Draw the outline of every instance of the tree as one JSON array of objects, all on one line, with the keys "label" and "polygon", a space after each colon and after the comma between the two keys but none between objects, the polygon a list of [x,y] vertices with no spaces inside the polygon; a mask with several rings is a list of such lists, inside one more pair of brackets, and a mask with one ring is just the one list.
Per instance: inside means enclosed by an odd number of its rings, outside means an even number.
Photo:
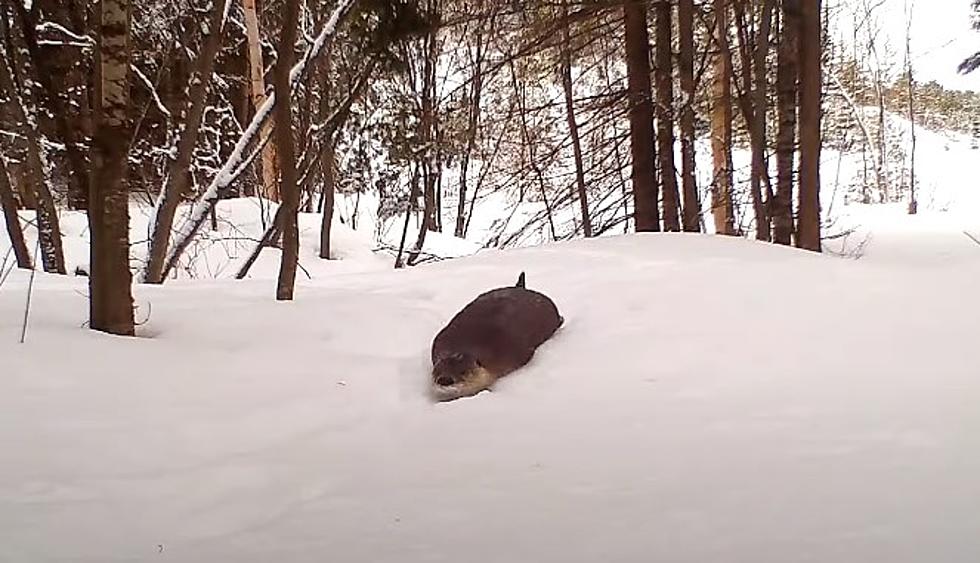
[{"label": "tree", "polygon": [[174,218],[178,205],[187,192],[190,165],[208,98],[208,91],[215,59],[223,35],[225,7],[228,0],[213,0],[209,18],[202,30],[204,38],[196,69],[191,79],[187,99],[188,108],[184,121],[184,126],[177,144],[175,158],[171,161],[164,186],[160,193],[154,210],[147,265],[144,274],[144,281],[156,284],[163,283],[163,270]]},{"label": "tree", "polygon": [[725,54],[730,52],[728,34],[728,3],[724,0],[714,0],[715,15],[714,36],[719,49],[714,58],[714,67],[712,101],[711,134],[714,172],[712,194],[712,212],[714,217],[715,229],[718,234],[735,235],[734,211],[732,199],[733,177],[732,152],[732,119],[731,84],[732,77],[731,58]]},{"label": "tree", "polygon": [[274,72],[275,95],[278,102],[275,108],[275,130],[277,145],[278,166],[280,174],[279,192],[282,199],[283,216],[282,229],[282,255],[276,296],[277,300],[292,300],[298,263],[299,240],[298,227],[299,193],[297,182],[291,110],[292,88],[290,81],[290,73],[293,63],[299,12],[299,0],[285,0],[282,28],[277,53],[277,59]]},{"label": "tree", "polygon": [[24,269],[29,269],[33,267],[29,251],[26,244],[21,226],[14,194],[10,182],[7,168],[4,157],[0,154],[0,206],[4,216],[6,228],[13,250],[18,267]]},{"label": "tree", "polygon": [[625,26],[625,53],[628,79],[630,136],[632,159],[632,173],[635,227],[637,232],[651,231],[660,232],[659,191],[656,181],[653,118],[652,90],[650,80],[649,40],[646,11],[647,2],[643,0],[623,0]]},{"label": "tree", "polygon": [[[266,86],[258,14],[255,0],[242,0],[246,35],[250,97],[255,110],[261,107],[266,97]],[[261,168],[262,174],[261,193],[263,197],[275,201],[280,200],[280,195],[276,181],[277,172],[275,142],[270,141],[263,147]],[[262,136],[266,137],[272,135],[273,124],[274,120],[269,120],[263,129]]]},{"label": "tree", "polygon": [[661,182],[663,187],[664,229],[673,232],[680,231],[679,210],[679,198],[674,157],[674,130],[672,56],[672,13],[670,1],[660,1],[655,4],[656,58],[657,132]]},{"label": "tree", "polygon": [[10,92],[13,98],[11,107],[20,132],[26,143],[27,192],[35,206],[41,258],[44,270],[50,273],[66,274],[66,270],[58,214],[50,183],[50,168],[47,151],[40,135],[37,99],[38,92],[32,87],[26,87],[23,96],[17,88],[17,80],[15,75],[16,61],[13,57],[13,49],[0,47],[0,91]]},{"label": "tree", "polygon": [[785,245],[791,245],[794,229],[794,219],[792,205],[795,158],[798,93],[798,56],[799,0],[781,0],[782,5],[780,37],[777,49],[777,113],[778,125],[776,151],[777,155],[777,185],[772,210],[774,233],[774,242]]},{"label": "tree", "polygon": [[801,0],[799,48],[800,58],[800,158],[799,209],[797,246],[804,249],[821,252],[820,213],[820,159],[822,138],[821,133],[822,73],[821,55],[822,51],[821,0]]},{"label": "tree", "polygon": [[129,255],[129,222],[127,164],[127,149],[131,131],[129,126],[130,0],[101,0],[98,51],[98,101],[94,144],[96,165],[94,179],[90,187],[88,214],[91,234],[89,283],[90,293],[90,325],[92,329],[119,335],[133,335],[135,331]]},{"label": "tree", "polygon": [[700,206],[695,175],[695,113],[694,109],[696,84],[694,74],[694,0],[679,0],[678,9],[678,26],[679,42],[678,67],[682,97],[680,112],[680,130],[682,161],[683,223],[684,232],[700,232]]},{"label": "tree", "polygon": [[568,125],[572,143],[575,168],[575,184],[577,189],[574,193],[579,203],[584,237],[593,237],[593,231],[589,212],[588,195],[586,187],[581,141],[575,114],[573,92],[573,84],[571,72],[571,43],[568,18],[567,0],[562,0],[562,12],[561,16],[565,24],[562,28],[562,36],[560,50],[560,69],[564,94],[566,120]]}]

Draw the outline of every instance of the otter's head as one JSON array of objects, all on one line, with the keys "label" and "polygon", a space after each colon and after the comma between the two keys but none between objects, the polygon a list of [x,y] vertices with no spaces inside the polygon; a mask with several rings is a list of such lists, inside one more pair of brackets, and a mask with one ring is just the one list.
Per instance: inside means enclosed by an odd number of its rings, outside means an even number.
[{"label": "otter's head", "polygon": [[490,387],[496,379],[491,374],[473,355],[466,353],[455,353],[439,360],[433,367],[432,374],[432,392],[437,400],[446,401],[474,395]]}]

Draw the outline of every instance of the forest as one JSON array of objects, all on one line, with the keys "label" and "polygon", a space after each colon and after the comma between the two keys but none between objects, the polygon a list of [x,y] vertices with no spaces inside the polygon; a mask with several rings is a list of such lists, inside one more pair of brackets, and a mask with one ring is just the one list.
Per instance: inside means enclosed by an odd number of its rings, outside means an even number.
[{"label": "forest", "polygon": [[[242,279],[264,248],[282,251],[276,299],[292,300],[299,261],[299,215],[317,214],[320,224],[318,256],[330,260],[332,224],[373,223],[378,245],[397,269],[440,258],[425,247],[434,232],[466,240],[474,220],[490,223],[479,246],[496,248],[632,232],[704,232],[749,238],[819,252],[833,222],[820,198],[829,181],[821,175],[821,153],[829,149],[861,156],[861,182],[845,187],[854,202],[901,202],[916,213],[916,126],[980,136],[980,95],[915,80],[910,43],[882,47],[871,0],[696,0],[498,2],[486,0],[101,0],[38,0],[3,3],[0,13],[0,194],[12,252],[19,267],[89,277],[90,328],[117,334],[134,334],[133,284],[161,284],[181,276],[208,231],[218,230],[220,202],[245,198],[261,206],[263,235],[247,239],[248,255],[235,276]],[[86,214],[90,239],[88,265],[67,271],[59,218],[72,211]],[[25,243],[23,211],[32,211],[38,235],[36,253]],[[907,118],[912,133],[895,132],[888,115]],[[964,53],[963,73],[976,69],[978,58]],[[513,209],[480,204],[496,197]],[[145,219],[145,237],[131,225]]]},{"label": "forest", "polygon": [[974,563],[980,550],[980,351],[980,187],[974,166],[980,153],[980,0],[0,0],[0,503],[0,562],[467,563],[539,562]]}]

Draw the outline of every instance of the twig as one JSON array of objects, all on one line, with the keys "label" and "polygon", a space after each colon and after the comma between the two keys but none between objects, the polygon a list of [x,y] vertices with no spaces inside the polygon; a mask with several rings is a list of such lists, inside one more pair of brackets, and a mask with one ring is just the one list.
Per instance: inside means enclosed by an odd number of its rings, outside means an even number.
[{"label": "twig", "polygon": [[978,245],[980,245],[980,241],[977,237],[965,230],[962,232],[971,240]]},{"label": "twig", "polygon": [[[25,307],[20,343],[24,344],[26,340],[26,335],[28,323],[34,283],[36,272],[36,267],[31,269],[31,273],[29,283]],[[35,256],[37,256],[39,252],[40,242],[41,237],[38,235],[36,243]]]}]

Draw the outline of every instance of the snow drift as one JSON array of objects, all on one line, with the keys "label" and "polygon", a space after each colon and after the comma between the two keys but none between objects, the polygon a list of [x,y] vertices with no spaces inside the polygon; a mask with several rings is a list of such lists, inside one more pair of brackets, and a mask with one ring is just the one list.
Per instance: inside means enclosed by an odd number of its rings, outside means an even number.
[{"label": "snow drift", "polygon": [[[968,562],[980,551],[980,386],[974,340],[979,331],[976,247],[965,237],[949,240],[948,254],[921,266],[909,261],[844,260],[739,240],[693,235],[647,235],[604,238],[480,255],[403,271],[345,272],[300,282],[295,303],[275,303],[269,280],[185,282],[136,289],[143,338],[122,339],[85,331],[84,280],[40,275],[26,345],[16,345],[27,275],[17,271],[0,292],[0,561],[360,562],[662,561],[683,562]],[[567,323],[525,369],[499,382],[493,393],[436,405],[425,394],[429,340],[457,309],[486,287],[510,284],[525,269],[529,286],[549,293],[561,309]]]}]

